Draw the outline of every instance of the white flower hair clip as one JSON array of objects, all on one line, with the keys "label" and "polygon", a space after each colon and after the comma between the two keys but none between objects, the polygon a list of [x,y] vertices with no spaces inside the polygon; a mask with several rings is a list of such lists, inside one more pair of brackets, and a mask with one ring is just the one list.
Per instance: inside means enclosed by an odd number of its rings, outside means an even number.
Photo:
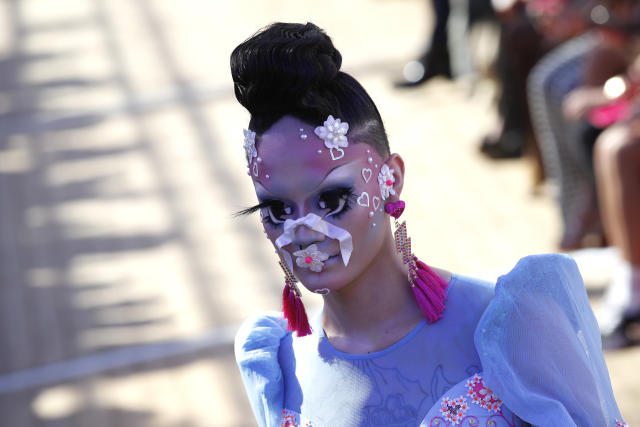
[{"label": "white flower hair clip", "polygon": [[293,254],[296,258],[296,263],[298,267],[303,268],[308,268],[314,272],[321,272],[324,266],[324,262],[329,258],[328,254],[322,252],[317,248],[316,244],[312,244],[306,248],[295,252]]},{"label": "white flower hair clip", "polygon": [[344,156],[343,148],[348,146],[348,142],[346,134],[348,132],[349,126],[347,122],[341,122],[340,118],[336,119],[331,115],[329,115],[323,126],[319,126],[315,128],[314,133],[320,138],[324,140],[324,145],[329,149],[333,160],[338,160]]},{"label": "white flower hair clip", "polygon": [[255,141],[256,133],[250,130],[243,129],[244,137],[244,142],[243,146],[246,152],[247,160],[249,164],[251,163],[253,158],[257,157],[257,151],[255,147]]},{"label": "white flower hair clip", "polygon": [[384,200],[388,198],[390,194],[395,195],[395,191],[393,188],[393,184],[395,183],[394,170],[389,168],[387,164],[383,164],[379,173],[378,178],[380,189],[382,199]]}]

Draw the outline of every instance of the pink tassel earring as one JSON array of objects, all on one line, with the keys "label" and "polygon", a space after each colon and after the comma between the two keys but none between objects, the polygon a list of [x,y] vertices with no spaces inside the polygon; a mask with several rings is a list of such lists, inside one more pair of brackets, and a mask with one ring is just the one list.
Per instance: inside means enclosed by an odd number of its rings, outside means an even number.
[{"label": "pink tassel earring", "polygon": [[297,280],[286,264],[280,259],[279,263],[285,274],[285,286],[283,290],[282,300],[284,317],[287,319],[288,323],[287,329],[290,331],[296,331],[298,337],[306,336],[312,333],[305,309],[301,299],[301,294],[296,284]]},{"label": "pink tassel earring", "polygon": [[402,255],[403,262],[409,266],[408,279],[418,305],[428,322],[432,323],[441,318],[445,307],[444,301],[446,297],[445,291],[448,285],[445,281],[423,262],[419,260],[411,251],[411,240],[407,235],[406,220],[399,224],[398,219],[402,214],[405,208],[405,203],[401,200],[395,203],[390,202],[385,205],[385,211],[394,218],[395,228],[394,237],[397,251]]}]

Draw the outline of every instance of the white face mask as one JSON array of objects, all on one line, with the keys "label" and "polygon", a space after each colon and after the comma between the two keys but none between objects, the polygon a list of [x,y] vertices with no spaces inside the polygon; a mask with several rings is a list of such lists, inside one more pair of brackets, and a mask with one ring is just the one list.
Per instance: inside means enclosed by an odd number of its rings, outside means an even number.
[{"label": "white face mask", "polygon": [[330,238],[338,241],[343,262],[346,268],[349,261],[353,248],[352,237],[349,232],[326,221],[314,213],[310,213],[304,217],[295,220],[287,219],[284,223],[284,232],[274,241],[277,247],[291,271],[293,271],[293,264],[291,255],[288,251],[281,249],[285,246],[293,242],[294,238],[295,230],[299,225],[304,225],[314,231],[319,232]]}]

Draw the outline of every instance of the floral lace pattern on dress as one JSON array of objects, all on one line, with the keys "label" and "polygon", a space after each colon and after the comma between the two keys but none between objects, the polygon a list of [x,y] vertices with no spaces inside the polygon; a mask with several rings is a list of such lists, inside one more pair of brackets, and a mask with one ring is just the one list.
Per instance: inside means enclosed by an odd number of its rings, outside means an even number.
[{"label": "floral lace pattern on dress", "polygon": [[444,397],[441,401],[441,413],[444,418],[448,421],[450,421],[453,425],[457,425],[463,418],[468,409],[468,406],[464,397],[460,396],[457,398],[452,398]]},{"label": "floral lace pattern on dress", "polygon": [[477,404],[483,408],[487,409],[490,412],[500,412],[502,404],[502,401],[494,394],[492,390],[485,385],[483,379],[479,374],[476,374],[468,380],[466,385],[467,389],[467,394],[473,403]]},{"label": "floral lace pattern on dress", "polygon": [[[516,427],[521,425],[516,416],[507,409],[503,407],[502,402],[484,382],[481,374],[476,374],[451,388],[440,400],[438,405],[431,409],[421,424],[421,427],[450,427],[454,426],[469,427]],[[466,392],[466,398],[457,394]]]},{"label": "floral lace pattern on dress", "polygon": [[[451,427],[455,426],[466,427],[518,427],[523,424],[509,409],[504,407],[502,402],[484,382],[481,374],[474,374],[473,376],[451,388],[429,412],[420,425],[420,427]],[[630,427],[624,420],[615,420],[615,427]],[[462,396],[452,397],[457,395],[466,389],[467,398]],[[468,399],[471,403],[467,404]]]},{"label": "floral lace pattern on dress", "polygon": [[282,411],[282,416],[280,424],[280,427],[314,427],[314,424],[310,421],[297,412],[286,409]]}]

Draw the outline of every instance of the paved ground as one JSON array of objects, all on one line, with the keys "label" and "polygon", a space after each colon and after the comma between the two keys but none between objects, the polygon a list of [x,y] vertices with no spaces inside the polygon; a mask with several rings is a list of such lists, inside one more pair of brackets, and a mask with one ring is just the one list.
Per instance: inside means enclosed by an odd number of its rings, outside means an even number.
[{"label": "paved ground", "polygon": [[[269,246],[261,244],[262,234],[255,219],[232,219],[231,212],[254,202],[242,162],[242,131],[248,116],[234,101],[228,70],[228,56],[233,47],[265,23],[277,20],[312,21],[327,29],[344,55],[344,68],[360,79],[377,101],[387,125],[394,150],[406,156],[408,176],[404,197],[410,204],[407,215],[417,253],[430,262],[461,273],[497,276],[525,254],[553,251],[559,228],[553,204],[547,196],[532,197],[530,168],[524,161],[493,163],[478,156],[475,147],[479,135],[494,125],[491,84],[481,80],[437,81],[415,91],[395,92],[389,83],[402,62],[421,50],[430,21],[422,0],[370,0],[307,2],[288,0],[252,1],[102,0],[6,0],[0,3],[0,362],[0,425],[9,427],[224,426],[253,425],[232,356],[231,340],[238,323],[252,312],[277,307],[282,281]],[[639,348],[607,353],[614,389],[629,424],[640,424]],[[612,256],[607,252],[577,254],[595,301],[610,272]],[[309,305],[317,307],[318,299],[306,294]]]}]

